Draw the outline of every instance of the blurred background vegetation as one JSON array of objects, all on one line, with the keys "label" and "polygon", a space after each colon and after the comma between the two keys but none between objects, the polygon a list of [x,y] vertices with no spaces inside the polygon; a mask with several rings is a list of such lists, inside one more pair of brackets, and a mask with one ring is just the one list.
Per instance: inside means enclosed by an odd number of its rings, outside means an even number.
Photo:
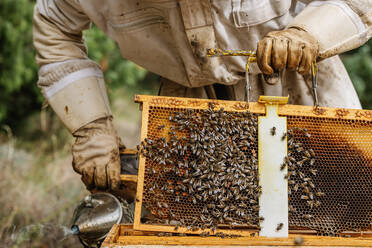
[{"label": "blurred background vegetation", "polygon": [[[36,85],[37,79],[37,67],[35,63],[35,52],[32,45],[32,16],[34,0],[0,0],[0,7],[0,171],[0,247],[80,247],[75,238],[61,239],[62,229],[55,228],[62,225],[69,226],[73,208],[86,192],[78,176],[71,168],[71,159],[69,152],[72,139],[50,109],[46,108],[39,90]],[[89,57],[99,63],[103,69],[108,88],[117,127],[120,135],[124,138],[128,147],[135,147],[140,129],[140,115],[137,105],[132,101],[134,93],[157,94],[157,77],[134,64],[122,58],[114,42],[94,27],[84,33],[89,50]],[[369,43],[342,56],[364,108],[372,110],[372,40]]]}]

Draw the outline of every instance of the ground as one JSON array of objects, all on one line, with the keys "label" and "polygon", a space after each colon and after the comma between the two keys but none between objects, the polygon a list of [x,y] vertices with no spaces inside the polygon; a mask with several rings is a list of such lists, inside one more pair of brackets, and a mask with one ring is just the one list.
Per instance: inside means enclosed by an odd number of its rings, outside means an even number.
[{"label": "ground", "polygon": [[[14,248],[19,247],[67,247],[72,248],[81,247],[79,241],[74,237],[63,238],[63,226],[67,227],[71,226],[71,220],[74,208],[81,199],[88,193],[80,180],[80,176],[73,171],[71,164],[70,148],[73,140],[49,108],[30,118],[24,128],[26,133],[32,133],[35,137],[26,137],[14,135],[11,128],[6,126],[1,127],[0,138],[0,248],[10,247]],[[115,117],[114,123],[127,148],[135,148],[139,141],[141,113],[138,104],[133,102],[133,96],[119,91],[112,94],[112,109]]]}]

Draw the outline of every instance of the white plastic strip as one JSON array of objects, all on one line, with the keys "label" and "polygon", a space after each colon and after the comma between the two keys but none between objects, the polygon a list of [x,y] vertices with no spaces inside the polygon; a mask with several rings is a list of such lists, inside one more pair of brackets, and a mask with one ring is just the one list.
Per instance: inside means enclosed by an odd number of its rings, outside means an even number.
[{"label": "white plastic strip", "polygon": [[346,3],[341,1],[330,0],[328,1],[313,1],[308,5],[313,6],[320,6],[329,4],[338,6],[339,7],[348,15],[353,22],[354,24],[357,28],[360,34],[366,31],[366,27],[357,13],[354,12]]},{"label": "white plastic strip", "polygon": [[283,134],[287,132],[286,125],[286,117],[279,117],[277,114],[277,110],[278,106],[267,104],[266,109],[266,116],[259,117],[258,122],[258,141],[259,147],[258,151],[259,155],[259,182],[262,189],[262,193],[259,199],[259,216],[264,218],[260,225],[261,229],[259,235],[266,237],[288,237],[288,195],[287,180],[284,178],[287,173],[287,168],[280,170],[281,164],[282,164],[287,153],[287,143],[286,136],[283,140]]},{"label": "white plastic strip", "polygon": [[101,78],[103,78],[103,74],[102,73],[99,69],[95,68],[86,68],[72,73],[66,76],[57,82],[56,82],[51,86],[45,89],[44,94],[44,96],[48,99],[49,99],[55,94],[66,87],[67,86],[75,81],[88,77],[92,77],[93,76]]}]

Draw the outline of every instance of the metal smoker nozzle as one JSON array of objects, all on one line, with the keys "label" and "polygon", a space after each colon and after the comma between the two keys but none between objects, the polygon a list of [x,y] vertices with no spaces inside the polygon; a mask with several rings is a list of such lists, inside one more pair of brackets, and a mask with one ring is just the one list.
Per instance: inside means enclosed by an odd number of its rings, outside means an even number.
[{"label": "metal smoker nozzle", "polygon": [[71,231],[73,235],[78,235],[80,232],[79,227],[77,225],[73,225],[71,228]]},{"label": "metal smoker nozzle", "polygon": [[100,243],[107,235],[113,225],[121,222],[123,214],[122,206],[119,200],[113,195],[106,193],[97,193],[85,197],[75,209],[71,231],[73,234],[78,235],[80,240],[85,246],[90,247],[94,244]]}]

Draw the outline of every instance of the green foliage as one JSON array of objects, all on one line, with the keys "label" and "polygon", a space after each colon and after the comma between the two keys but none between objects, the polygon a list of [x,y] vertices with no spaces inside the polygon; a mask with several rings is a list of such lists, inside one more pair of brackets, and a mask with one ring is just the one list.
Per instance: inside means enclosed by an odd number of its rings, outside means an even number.
[{"label": "green foliage", "polygon": [[364,109],[372,109],[372,39],[368,43],[351,54],[345,55],[343,61],[348,71],[354,85],[356,89],[360,100]]},{"label": "green foliage", "polygon": [[36,86],[37,76],[37,68],[34,57],[35,53],[32,44],[32,17],[34,1],[26,0],[1,0],[0,3],[0,124],[6,123],[11,125],[16,123],[22,118],[36,110],[40,109],[42,98]]}]

